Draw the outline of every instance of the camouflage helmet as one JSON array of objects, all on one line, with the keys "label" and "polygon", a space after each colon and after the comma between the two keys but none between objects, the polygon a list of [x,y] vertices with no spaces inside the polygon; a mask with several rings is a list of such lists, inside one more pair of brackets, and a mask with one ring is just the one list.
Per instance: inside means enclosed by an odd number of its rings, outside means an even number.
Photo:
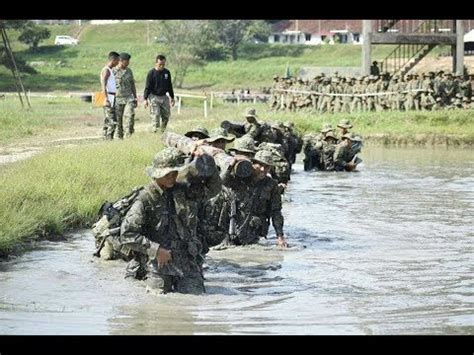
[{"label": "camouflage helmet", "polygon": [[350,120],[348,119],[343,119],[338,123],[337,127],[339,127],[343,128],[348,129],[352,128],[352,125]]},{"label": "camouflage helmet", "polygon": [[270,166],[272,166],[274,165],[273,161],[273,157],[271,152],[267,150],[259,150],[252,159],[252,161],[258,163]]},{"label": "camouflage helmet", "polygon": [[147,167],[145,170],[148,176],[155,179],[158,179],[165,176],[169,173],[174,171],[178,172],[182,170],[185,158],[186,156],[177,149],[172,147],[168,147],[157,153],[154,158],[152,166]]},{"label": "camouflage helmet", "polygon": [[190,138],[191,137],[194,135],[198,135],[202,137],[200,139],[206,138],[210,138],[208,130],[205,127],[199,126],[185,133],[185,136]]},{"label": "camouflage helmet", "polygon": [[[256,109],[254,108],[248,108],[245,112],[244,114],[248,121],[256,121],[257,117],[258,117],[256,113]],[[248,119],[251,118],[250,120]]]},{"label": "camouflage helmet", "polygon": [[325,123],[327,124],[324,124],[320,131],[321,133],[325,133],[325,134],[330,131],[333,131],[334,129],[330,123]]},{"label": "camouflage helmet", "polygon": [[283,123],[280,121],[276,121],[274,122],[270,125],[271,127],[272,128],[282,131],[284,127]]},{"label": "camouflage helmet", "polygon": [[355,135],[353,133],[349,132],[345,134],[341,137],[341,139],[345,138],[351,141],[355,141],[356,139],[355,140]]},{"label": "camouflage helmet", "polygon": [[228,143],[234,141],[235,137],[231,136],[229,136],[227,131],[223,128],[219,127],[212,130],[209,138],[206,138],[206,142],[210,143],[214,142],[218,140],[224,140],[228,142]]},{"label": "camouflage helmet", "polygon": [[290,121],[287,121],[283,123],[284,127],[289,128],[290,128],[290,129],[294,127],[294,123]]},{"label": "camouflage helmet", "polygon": [[229,151],[251,153],[255,154],[256,150],[254,141],[252,137],[247,135],[245,135],[235,140],[233,148],[230,148]]},{"label": "camouflage helmet", "polygon": [[331,138],[337,141],[339,139],[330,131],[325,135],[324,140],[326,140],[327,138]]}]

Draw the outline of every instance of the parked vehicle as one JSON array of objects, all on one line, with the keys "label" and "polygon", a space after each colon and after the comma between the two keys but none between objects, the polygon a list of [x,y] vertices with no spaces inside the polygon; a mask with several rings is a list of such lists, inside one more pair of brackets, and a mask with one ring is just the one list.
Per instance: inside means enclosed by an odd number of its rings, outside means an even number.
[{"label": "parked vehicle", "polygon": [[76,45],[80,42],[78,40],[70,36],[60,35],[58,36],[56,36],[55,39],[54,44],[57,45]]}]

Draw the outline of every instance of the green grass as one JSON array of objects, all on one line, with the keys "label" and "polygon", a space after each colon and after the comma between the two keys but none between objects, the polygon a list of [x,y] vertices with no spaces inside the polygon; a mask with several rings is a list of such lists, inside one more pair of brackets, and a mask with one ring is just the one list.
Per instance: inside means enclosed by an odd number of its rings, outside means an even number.
[{"label": "green grass", "polygon": [[61,129],[65,129],[73,125],[88,125],[96,116],[99,123],[101,113],[100,108],[92,108],[91,103],[85,103],[76,98],[31,98],[32,109],[22,109],[19,101],[17,97],[10,97],[0,101],[0,142],[6,143],[16,139],[31,137],[50,131]]},{"label": "green grass", "polygon": [[[236,121],[243,121],[243,112],[247,106],[255,106],[263,120],[294,121],[301,130],[312,131],[318,131],[324,122],[329,122],[335,125],[342,118],[350,118],[353,122],[357,132],[366,136],[374,136],[381,135],[414,137],[421,134],[434,135],[454,136],[471,145],[474,140],[474,118],[472,110],[461,110],[426,112],[393,112],[349,114],[312,114],[305,112],[269,112],[267,104],[245,105],[225,104],[219,99],[215,99],[214,110],[208,110],[209,116],[206,120],[203,116],[202,101],[191,99],[184,99],[181,114],[177,114],[176,110],[172,110],[171,128],[184,131],[191,126],[202,124],[208,127],[216,126],[224,119]],[[79,132],[86,127],[96,127],[98,136],[102,128],[103,114],[101,108],[93,107],[91,103],[85,103],[76,98],[32,98],[33,110],[22,110],[17,98],[9,98],[4,101],[0,101],[0,142],[7,143],[43,135],[48,135],[69,130]],[[136,112],[137,123],[149,121],[148,112],[140,106]]]},{"label": "green grass", "polygon": [[130,187],[145,184],[149,180],[144,173],[144,167],[150,164],[154,154],[160,149],[161,145],[157,138],[150,135],[143,138],[138,135],[126,143],[120,142],[102,143],[70,149],[56,149],[11,166],[0,176],[0,217],[2,221],[0,229],[0,255],[8,254],[19,243],[46,235],[60,234],[70,227],[88,224],[94,220],[97,209],[104,200],[117,198],[128,191]]},{"label": "green grass", "polygon": [[[106,61],[106,56],[109,51],[126,51],[132,55],[131,66],[135,74],[139,91],[143,90],[146,74],[153,66],[157,53],[165,53],[161,44],[153,43],[153,37],[158,33],[154,31],[155,24],[150,24],[151,45],[147,45],[147,23],[139,20],[138,22],[96,26],[86,25],[80,36],[79,46],[54,46],[54,37],[59,34],[68,35],[75,35],[79,29],[77,25],[63,26],[47,26],[51,31],[51,37],[40,45],[39,50],[35,52],[29,51],[25,45],[16,41],[17,34],[11,31],[10,36],[15,55],[29,62],[42,62],[33,67],[39,72],[35,75],[23,75],[25,87],[33,91],[97,91],[99,87],[99,73]],[[293,74],[297,74],[302,67],[313,66],[361,66],[361,46],[353,45],[299,46],[262,44],[254,45],[247,44],[239,50],[240,59],[236,61],[231,60],[206,63],[203,67],[191,67],[184,81],[184,88],[204,90],[217,90],[230,89],[237,86],[258,89],[265,86],[271,86],[273,75],[283,75],[288,64]],[[9,71],[5,67],[0,67],[0,91],[14,91],[14,84]],[[372,52],[373,60],[381,60],[391,51],[393,46],[375,46]],[[173,74],[174,67],[172,62],[168,61],[167,65]]]}]

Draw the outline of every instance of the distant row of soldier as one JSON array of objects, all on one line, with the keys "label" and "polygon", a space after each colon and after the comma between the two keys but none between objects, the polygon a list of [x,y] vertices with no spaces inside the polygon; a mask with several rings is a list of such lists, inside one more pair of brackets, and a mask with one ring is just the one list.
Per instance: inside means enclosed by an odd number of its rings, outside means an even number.
[{"label": "distant row of soldier", "polygon": [[329,77],[324,74],[318,75],[311,80],[305,80],[293,77],[287,78],[275,76],[270,101],[271,110],[295,111],[304,110],[315,113],[346,112],[344,113],[378,111],[442,110],[449,109],[474,109],[474,74],[463,76],[439,71],[419,74],[410,74],[403,76],[395,75],[391,76],[386,72],[379,76],[373,75],[357,77],[347,77],[336,75]]}]

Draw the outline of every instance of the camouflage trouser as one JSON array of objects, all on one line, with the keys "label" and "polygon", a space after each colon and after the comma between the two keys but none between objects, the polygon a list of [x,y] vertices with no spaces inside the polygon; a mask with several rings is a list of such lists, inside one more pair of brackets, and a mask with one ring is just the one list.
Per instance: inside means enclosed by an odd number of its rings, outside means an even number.
[{"label": "camouflage trouser", "polygon": [[104,106],[104,118],[103,135],[105,139],[113,140],[111,139],[113,139],[117,123],[116,121],[116,117],[115,106]]},{"label": "camouflage trouser", "polygon": [[[161,133],[165,131],[170,115],[170,105],[168,96],[164,95],[162,96],[158,96],[150,94],[149,98],[150,102],[150,115],[152,123],[152,129],[155,133],[160,127]],[[160,123],[160,117],[161,119],[161,126]]]},{"label": "camouflage trouser", "polygon": [[149,264],[146,282],[147,286],[155,292],[159,293],[163,293],[175,292],[189,294],[201,294],[205,292],[204,283],[204,279],[201,273],[197,271],[184,272],[184,276],[175,276],[162,274],[158,268],[156,260]]},{"label": "camouflage trouser", "polygon": [[362,102],[361,97],[354,97],[354,98],[351,105],[351,112],[361,112],[362,108]]},{"label": "camouflage trouser", "polygon": [[133,259],[129,261],[126,267],[125,279],[126,278],[131,278],[135,279],[142,280],[146,278],[147,270],[146,265],[147,261],[147,257],[141,254],[135,254],[133,258]]},{"label": "camouflage trouser", "polygon": [[116,104],[117,133],[118,138],[123,138],[124,134],[123,122],[125,119],[125,136],[129,136],[134,133],[134,124],[135,110],[135,106],[134,102],[128,102],[124,104],[120,103]]}]

